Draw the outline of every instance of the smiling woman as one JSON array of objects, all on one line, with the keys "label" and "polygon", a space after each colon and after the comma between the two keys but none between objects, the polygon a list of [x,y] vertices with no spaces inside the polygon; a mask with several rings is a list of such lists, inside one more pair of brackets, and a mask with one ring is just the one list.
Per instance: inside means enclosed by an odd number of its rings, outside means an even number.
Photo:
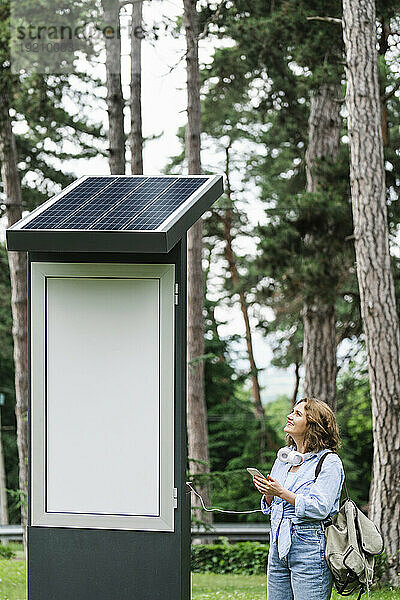
[{"label": "smiling woman", "polygon": [[[332,588],[332,577],[325,558],[325,525],[328,519],[338,512],[341,490],[344,480],[343,466],[336,452],[341,443],[335,415],[327,404],[315,398],[305,398],[298,401],[289,415],[284,429],[288,446],[287,450],[296,451],[299,455],[301,462],[298,466],[293,466],[286,452],[286,460],[276,459],[270,474],[266,478],[254,477],[254,485],[263,494],[261,505],[264,514],[271,514],[270,546],[267,571],[267,600],[329,600]],[[319,476],[315,479],[315,468],[324,454],[328,454],[324,460]]]}]

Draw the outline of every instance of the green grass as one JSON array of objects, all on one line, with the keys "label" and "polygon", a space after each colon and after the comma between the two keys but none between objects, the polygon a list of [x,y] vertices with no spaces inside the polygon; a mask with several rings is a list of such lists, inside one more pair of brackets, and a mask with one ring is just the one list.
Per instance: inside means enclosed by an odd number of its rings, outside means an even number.
[{"label": "green grass", "polygon": [[[262,575],[257,576],[204,574],[194,573],[192,576],[192,600],[229,600],[233,599],[248,600],[266,600],[266,577]],[[400,589],[396,590],[378,590],[370,593],[370,600],[400,600]],[[344,597],[337,594],[335,589],[330,600],[342,600],[346,598],[353,600],[357,598],[358,594]],[[361,600],[366,599],[366,594],[361,597]]]},{"label": "green grass", "polygon": [[[266,578],[262,575],[257,576],[204,574],[194,573],[192,577],[192,600],[266,600]],[[6,560],[0,560],[0,600],[26,600],[26,564],[19,551],[16,559]],[[370,596],[371,600],[400,600],[400,589],[396,590],[379,590],[371,592]],[[334,590],[331,600],[344,600]],[[352,600],[357,599],[357,594],[345,598]],[[365,594],[362,599],[366,598]]]},{"label": "green grass", "polygon": [[27,596],[26,587],[26,564],[24,560],[18,559],[12,559],[10,560],[0,560],[0,600],[26,600]]},{"label": "green grass", "polygon": [[209,600],[213,599],[220,600],[236,599],[245,600],[265,600],[266,596],[266,580],[265,576],[255,575],[251,576],[226,574],[228,575],[206,574],[192,573],[192,596],[193,600]]}]

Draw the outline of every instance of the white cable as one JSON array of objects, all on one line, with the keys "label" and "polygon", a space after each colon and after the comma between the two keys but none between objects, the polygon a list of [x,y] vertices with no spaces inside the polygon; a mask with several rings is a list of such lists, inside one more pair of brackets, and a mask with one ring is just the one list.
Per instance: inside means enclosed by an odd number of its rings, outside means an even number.
[{"label": "white cable", "polygon": [[[186,482],[186,485],[192,490],[195,495],[199,497],[203,508],[205,511],[210,512],[217,511],[225,513],[236,514],[245,514],[258,512],[262,512],[261,508],[257,510],[243,511],[239,511],[225,510],[218,508],[206,508],[203,501],[202,497],[196,492],[190,484],[193,482]],[[191,492],[186,492],[189,493]]]}]

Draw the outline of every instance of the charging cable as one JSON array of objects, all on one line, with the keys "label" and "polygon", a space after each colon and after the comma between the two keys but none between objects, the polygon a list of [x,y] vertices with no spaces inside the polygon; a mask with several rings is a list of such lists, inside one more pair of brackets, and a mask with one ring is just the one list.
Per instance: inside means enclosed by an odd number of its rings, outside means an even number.
[{"label": "charging cable", "polygon": [[[262,510],[261,509],[246,511],[241,511],[225,510],[218,508],[206,508],[205,506],[202,498],[195,490],[191,485],[192,482],[187,481],[186,484],[195,495],[199,497],[202,505],[202,507],[205,511],[210,512],[216,511],[224,513],[237,514],[245,514],[258,512],[262,512]],[[190,493],[192,492],[188,492],[186,493]]]}]

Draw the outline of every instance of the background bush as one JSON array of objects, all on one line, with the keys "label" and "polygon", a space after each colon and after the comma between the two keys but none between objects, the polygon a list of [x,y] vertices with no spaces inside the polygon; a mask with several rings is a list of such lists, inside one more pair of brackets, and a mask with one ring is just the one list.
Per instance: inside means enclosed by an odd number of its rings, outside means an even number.
[{"label": "background bush", "polygon": [[15,558],[16,554],[12,546],[8,544],[6,545],[0,544],[0,558],[4,559],[8,559]]},{"label": "background bush", "polygon": [[191,554],[191,572],[224,574],[228,573],[253,575],[266,573],[266,565],[269,548],[269,545],[258,542],[239,542],[231,544],[226,541],[222,540],[220,542],[210,545],[192,545]]}]

